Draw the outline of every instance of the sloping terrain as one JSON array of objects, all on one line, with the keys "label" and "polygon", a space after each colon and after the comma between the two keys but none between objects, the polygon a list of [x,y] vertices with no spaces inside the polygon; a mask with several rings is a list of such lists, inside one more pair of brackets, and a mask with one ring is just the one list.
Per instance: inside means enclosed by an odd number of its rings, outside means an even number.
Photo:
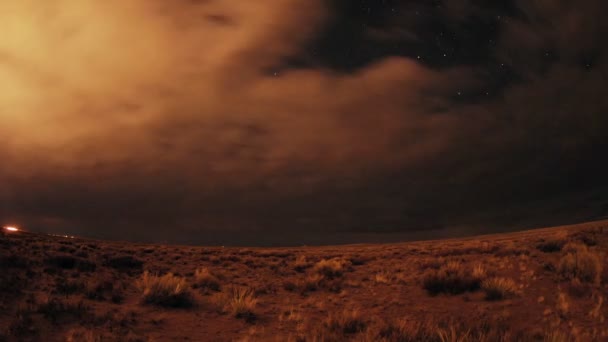
[{"label": "sloping terrain", "polygon": [[259,248],[220,248],[154,245],[90,240],[33,234],[4,232],[0,237],[0,341],[395,341],[608,341],[608,267],[606,263],[608,248],[608,220],[584,224],[473,238],[393,244],[263,249]]}]

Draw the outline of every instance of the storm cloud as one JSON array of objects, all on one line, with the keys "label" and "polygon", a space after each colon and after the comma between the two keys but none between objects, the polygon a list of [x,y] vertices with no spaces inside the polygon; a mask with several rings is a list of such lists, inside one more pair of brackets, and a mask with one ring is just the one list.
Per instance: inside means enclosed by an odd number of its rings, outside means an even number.
[{"label": "storm cloud", "polygon": [[[508,6],[495,6],[476,1],[395,3],[373,8],[376,18],[344,14],[362,9],[344,1],[274,0],[247,2],[232,0],[182,1],[54,0],[45,2],[0,0],[0,154],[0,217],[40,230],[115,238],[200,242],[265,244],[279,233],[285,243],[297,243],[329,233],[403,232],[463,225],[499,225],[590,218],[607,214],[606,187],[608,104],[605,94],[608,63],[603,41],[608,29],[600,14],[607,11],[603,2],[588,0],[573,4],[539,1],[510,2]],[[488,28],[482,37],[475,29]]]}]

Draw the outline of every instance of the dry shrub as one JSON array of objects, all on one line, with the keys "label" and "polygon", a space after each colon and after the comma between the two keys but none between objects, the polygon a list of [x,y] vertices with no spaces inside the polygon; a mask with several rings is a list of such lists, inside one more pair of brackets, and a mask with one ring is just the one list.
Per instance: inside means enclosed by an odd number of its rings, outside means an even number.
[{"label": "dry shrub", "polygon": [[297,284],[294,282],[290,280],[287,280],[283,282],[283,289],[289,292],[292,292],[296,290],[297,288]]},{"label": "dry shrub", "polygon": [[463,329],[460,327],[452,325],[447,328],[441,328],[437,329],[437,334],[439,341],[444,342],[459,342],[472,341],[473,337],[471,329]]},{"label": "dry shrub", "polygon": [[587,252],[589,248],[585,245],[577,242],[569,242],[564,245],[564,246],[562,250],[564,253],[572,253]]},{"label": "dry shrub", "polygon": [[426,272],[423,278],[423,286],[430,294],[435,295],[440,293],[457,294],[463,293],[469,291],[474,291],[479,289],[481,283],[486,275],[486,271],[481,266],[477,266],[473,269],[468,269],[459,262],[449,262],[437,270],[430,270]]},{"label": "dry shrub", "polygon": [[81,300],[77,301],[71,300],[62,300],[55,298],[47,298],[37,305],[37,313],[41,314],[53,323],[57,323],[60,321],[69,321],[75,318],[82,318],[91,312],[91,308]]},{"label": "dry shrub", "polygon": [[591,284],[581,282],[579,279],[575,278],[568,284],[566,288],[569,295],[579,299],[581,298],[590,297],[593,293],[593,288]]},{"label": "dry shrub", "polygon": [[480,280],[482,280],[486,278],[488,274],[487,270],[482,265],[478,264],[474,266],[472,270],[472,275],[473,279]]},{"label": "dry shrub", "polygon": [[543,342],[570,342],[574,340],[570,335],[558,330],[551,330],[553,331],[548,331],[545,335],[543,339]]},{"label": "dry shrub", "polygon": [[315,291],[319,288],[320,288],[321,284],[324,279],[324,276],[319,274],[311,274],[307,276],[306,277],[302,285],[302,291],[305,292],[311,291]]},{"label": "dry shrub", "polygon": [[356,266],[360,266],[365,264],[370,261],[371,261],[372,258],[370,257],[365,257],[357,255],[356,256],[352,256],[349,260],[352,265]]},{"label": "dry shrub", "polygon": [[311,264],[304,255],[301,255],[297,257],[293,264],[294,268],[297,272],[303,272],[303,271],[311,266]]},{"label": "dry shrub", "polygon": [[254,290],[250,288],[231,287],[228,292],[219,296],[219,303],[223,311],[229,313],[237,318],[242,318],[248,321],[253,321],[256,317],[254,310],[258,302],[255,296]]},{"label": "dry shrub", "polygon": [[309,327],[307,335],[296,338],[290,341],[334,341],[338,342],[345,341],[372,342],[498,342],[539,340],[531,335],[527,335],[522,332],[515,334],[506,327],[491,321],[484,321],[473,325],[455,321],[440,323],[430,319],[417,321],[404,319],[393,321],[387,323],[380,321],[369,322],[365,320],[357,313],[351,318],[351,313],[346,310],[344,314],[334,315],[324,321],[324,325]]},{"label": "dry shrub", "polygon": [[596,233],[592,231],[581,231],[570,235],[573,239],[581,242],[587,246],[596,246],[598,243],[598,238]]},{"label": "dry shrub", "polygon": [[569,244],[563,248],[566,253],[559,261],[558,270],[559,274],[565,279],[571,280],[574,279],[578,279],[583,282],[599,284],[602,271],[602,264],[600,256],[593,252],[588,250],[586,246],[581,244]]},{"label": "dry shrub", "polygon": [[28,267],[29,265],[29,260],[24,257],[18,255],[12,254],[10,255],[6,255],[0,256],[0,267],[6,269],[10,268],[15,269],[24,269]]},{"label": "dry shrub", "polygon": [[22,272],[12,271],[6,269],[0,272],[0,304],[17,298],[16,296],[20,295],[30,282],[24,275],[20,274]]},{"label": "dry shrub", "polygon": [[338,313],[333,313],[328,316],[324,322],[324,327],[329,331],[333,333],[347,334],[355,334],[359,332],[364,331],[367,326],[367,322],[366,321],[358,310],[345,310]]},{"label": "dry shrub", "polygon": [[336,258],[331,259],[324,259],[316,263],[313,268],[313,271],[318,274],[322,275],[328,279],[332,279],[337,278],[342,276],[348,264],[348,262],[342,259]]},{"label": "dry shrub", "polygon": [[84,282],[80,281],[77,281],[62,279],[61,278],[57,281],[54,293],[65,295],[68,295],[84,291],[86,287]]},{"label": "dry shrub", "polygon": [[211,290],[212,291],[220,291],[221,287],[220,281],[216,276],[212,274],[208,268],[204,267],[195,270],[194,277],[195,283],[195,287],[199,288],[205,291]]},{"label": "dry shrub", "polygon": [[512,279],[508,278],[495,277],[484,280],[481,285],[482,290],[485,292],[487,300],[499,300],[507,298],[516,295],[518,290],[517,285]]},{"label": "dry shrub", "polygon": [[393,274],[389,271],[388,271],[384,270],[386,271],[381,271],[376,273],[374,277],[375,282],[377,283],[386,284],[390,284],[393,278]]},{"label": "dry shrub", "polygon": [[47,259],[46,262],[49,266],[55,267],[61,269],[76,269],[83,272],[88,272],[96,270],[96,264],[84,259],[78,258],[71,255],[63,254],[58,254]]},{"label": "dry shrub", "polygon": [[436,327],[429,321],[416,321],[404,319],[401,319],[396,321],[390,322],[381,326],[367,338],[371,341],[427,341],[433,341],[436,337]]},{"label": "dry shrub", "polygon": [[153,340],[137,334],[130,330],[126,331],[109,332],[107,331],[97,331],[87,328],[78,327],[80,328],[69,329],[64,340],[70,342],[102,342],[111,341],[134,342],[152,341]]},{"label": "dry shrub", "polygon": [[[10,324],[6,332],[7,335],[0,334],[0,341],[9,341],[8,336],[15,338],[24,338],[21,340],[27,340],[23,337],[30,337],[30,338],[39,334],[39,330],[34,321],[32,312],[28,311],[23,311],[19,310],[14,316],[14,320]],[[19,341],[19,339],[15,339],[15,341]]]},{"label": "dry shrub", "polygon": [[66,337],[66,342],[100,342],[104,341],[104,338],[90,329],[80,328],[75,328],[77,329],[72,329],[67,332]]},{"label": "dry shrub", "polygon": [[291,309],[282,312],[279,316],[279,321],[284,322],[282,321],[302,322],[303,320],[303,315],[293,307],[289,308]]},{"label": "dry shrub", "polygon": [[541,251],[545,253],[552,253],[561,251],[563,247],[566,243],[566,240],[562,238],[553,238],[553,239],[542,241],[537,244],[536,248]]},{"label": "dry shrub", "polygon": [[314,273],[306,276],[302,282],[299,282],[300,290],[301,294],[318,290],[323,289],[327,290],[331,292],[338,293],[342,290],[343,284],[344,282],[342,278],[328,278],[321,274]]},{"label": "dry shrub", "polygon": [[86,297],[91,300],[103,301],[109,299],[114,303],[120,303],[124,298],[124,284],[119,283],[108,280],[98,280],[100,281],[89,283],[84,291]]},{"label": "dry shrub", "polygon": [[141,270],[143,266],[143,261],[136,258],[132,256],[127,255],[125,256],[118,256],[108,257],[105,263],[106,266],[112,268],[122,271],[137,270]]},{"label": "dry shrub", "polygon": [[556,309],[557,313],[563,318],[568,314],[570,305],[567,299],[566,294],[560,291],[557,296]]},{"label": "dry shrub", "polygon": [[142,292],[142,298],[144,303],[157,305],[167,307],[192,307],[195,303],[194,298],[185,278],[174,276],[171,272],[161,277],[145,271],[137,284]]}]

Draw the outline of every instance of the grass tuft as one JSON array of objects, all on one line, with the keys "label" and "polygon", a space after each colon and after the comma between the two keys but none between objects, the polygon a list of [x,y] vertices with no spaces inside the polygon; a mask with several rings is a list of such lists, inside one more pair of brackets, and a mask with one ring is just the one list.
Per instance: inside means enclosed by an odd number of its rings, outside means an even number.
[{"label": "grass tuft", "polygon": [[343,274],[347,265],[347,261],[337,258],[332,259],[325,259],[318,262],[314,265],[313,270],[316,273],[323,276],[328,279],[332,279],[342,277]]},{"label": "grass tuft", "polygon": [[567,247],[567,253],[559,260],[558,271],[563,278],[568,280],[577,279],[583,282],[599,284],[602,271],[602,263],[599,255],[591,251],[589,251],[585,245],[569,244]]},{"label": "grass tuft", "polygon": [[161,276],[153,275],[146,271],[143,273],[142,277],[137,284],[142,292],[142,301],[147,304],[152,304],[165,307],[191,307],[196,303],[185,278],[175,276],[171,273]]},{"label": "grass tuft", "polygon": [[212,274],[208,268],[204,267],[205,268],[200,268],[196,270],[194,274],[195,284],[196,287],[205,291],[211,290],[212,291],[220,291],[221,287],[220,281],[216,276]]},{"label": "grass tuft", "polygon": [[481,266],[477,266],[472,269],[468,269],[459,262],[449,262],[436,270],[431,270],[427,271],[423,278],[423,286],[430,294],[435,295],[440,293],[457,294],[478,290],[482,282],[486,275],[486,271]]},{"label": "grass tuft", "polygon": [[326,328],[331,332],[335,332],[343,334],[353,334],[358,333],[364,331],[367,326],[367,323],[364,319],[360,312],[356,310],[346,310],[339,313],[335,313],[328,316],[324,323],[325,328]]},{"label": "grass tuft", "polygon": [[231,287],[226,294],[220,295],[220,303],[223,307],[224,311],[229,313],[237,318],[244,319],[249,322],[254,321],[256,318],[255,309],[258,302],[253,289],[249,288],[235,287]]},{"label": "grass tuft", "polygon": [[499,300],[508,298],[516,295],[518,290],[517,285],[511,278],[494,277],[484,280],[480,286],[485,293],[487,300]]}]

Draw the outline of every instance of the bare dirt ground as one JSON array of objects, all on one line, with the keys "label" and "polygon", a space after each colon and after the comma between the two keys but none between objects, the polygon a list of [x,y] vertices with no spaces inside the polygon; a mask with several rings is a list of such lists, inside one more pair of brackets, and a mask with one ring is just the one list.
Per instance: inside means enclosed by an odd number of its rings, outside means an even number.
[{"label": "bare dirt ground", "polygon": [[219,248],[155,245],[76,239],[27,233],[3,233],[0,237],[0,341],[413,341],[608,341],[608,264],[608,220],[584,224],[463,239],[392,244],[286,248]]}]

